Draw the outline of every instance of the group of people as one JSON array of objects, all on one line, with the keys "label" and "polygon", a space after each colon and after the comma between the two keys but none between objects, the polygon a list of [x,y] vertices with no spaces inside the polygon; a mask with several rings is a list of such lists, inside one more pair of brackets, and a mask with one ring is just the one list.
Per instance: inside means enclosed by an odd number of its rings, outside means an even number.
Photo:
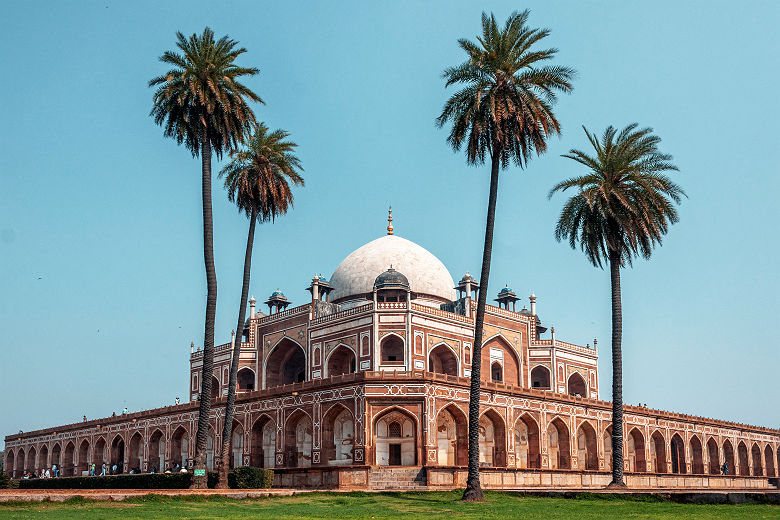
[{"label": "group of people", "polygon": [[[49,478],[56,478],[62,476],[60,467],[59,469],[56,464],[53,464],[51,468],[47,468],[41,469],[39,473],[27,471],[23,475],[22,479]],[[89,476],[100,476],[113,475],[122,473],[122,468],[114,464],[108,469],[106,463],[102,464],[100,473],[96,473],[96,464],[92,463],[89,467]]]}]

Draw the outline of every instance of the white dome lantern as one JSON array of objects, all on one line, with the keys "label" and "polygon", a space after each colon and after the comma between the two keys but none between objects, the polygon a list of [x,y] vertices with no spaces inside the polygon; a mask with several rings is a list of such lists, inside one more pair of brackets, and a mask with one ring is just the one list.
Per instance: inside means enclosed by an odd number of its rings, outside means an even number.
[{"label": "white dome lantern", "polygon": [[411,291],[416,294],[416,298],[422,303],[436,304],[455,300],[454,282],[450,274],[442,262],[423,247],[396,235],[387,235],[370,242],[355,250],[342,261],[331,276],[330,283],[334,289],[330,300],[335,303],[346,303],[356,301],[365,301],[367,295],[372,292],[376,278],[391,267],[402,273],[408,278]]}]

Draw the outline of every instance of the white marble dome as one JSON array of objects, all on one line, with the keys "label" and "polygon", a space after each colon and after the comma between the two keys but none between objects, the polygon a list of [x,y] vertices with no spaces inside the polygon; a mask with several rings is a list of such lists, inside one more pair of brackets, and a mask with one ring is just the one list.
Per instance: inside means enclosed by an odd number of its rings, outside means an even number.
[{"label": "white marble dome", "polygon": [[408,278],[412,292],[438,297],[450,301],[455,300],[454,282],[449,272],[441,261],[424,248],[410,241],[395,235],[387,235],[370,242],[355,250],[342,261],[334,272],[329,281],[334,290],[331,296],[331,301],[348,300],[350,296],[361,297],[373,291],[374,280],[391,266]]}]

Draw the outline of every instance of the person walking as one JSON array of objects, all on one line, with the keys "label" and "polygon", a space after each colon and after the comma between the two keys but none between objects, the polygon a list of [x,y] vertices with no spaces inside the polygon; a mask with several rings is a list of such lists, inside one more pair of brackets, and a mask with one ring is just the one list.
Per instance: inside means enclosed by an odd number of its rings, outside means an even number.
[{"label": "person walking", "polygon": [[724,475],[728,475],[728,464],[725,460],[721,468],[721,473]]},{"label": "person walking", "polygon": [[95,465],[93,462],[90,467],[90,476],[96,476],[95,473]]},{"label": "person walking", "polygon": [[105,461],[103,464],[102,462],[102,467],[100,476],[105,476],[106,474],[106,466]]},{"label": "person walking", "polygon": [[53,475],[55,478],[58,477],[58,469],[55,463],[52,467],[52,471]]}]

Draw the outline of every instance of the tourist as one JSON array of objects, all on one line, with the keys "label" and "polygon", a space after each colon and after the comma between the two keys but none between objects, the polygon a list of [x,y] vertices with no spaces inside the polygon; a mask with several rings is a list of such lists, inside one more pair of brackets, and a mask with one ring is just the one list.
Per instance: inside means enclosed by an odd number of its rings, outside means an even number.
[{"label": "tourist", "polygon": [[105,476],[106,474],[106,466],[105,462],[103,463],[102,464],[102,468],[100,476]]},{"label": "tourist", "polygon": [[112,417],[116,417],[116,414],[114,410],[112,413]]},{"label": "tourist", "polygon": [[86,415],[83,415],[83,422],[87,422],[87,418]]},{"label": "tourist", "polygon": [[175,399],[175,405],[178,406],[180,405],[180,398],[177,396]]},{"label": "tourist", "polygon": [[113,464],[111,468],[111,473],[112,475],[116,474],[117,470],[117,465],[115,464]]},{"label": "tourist", "polygon": [[721,473],[724,475],[728,475],[728,464],[725,460],[721,468]]},{"label": "tourist", "polygon": [[126,407],[124,407],[122,414],[122,415],[126,415],[130,412],[128,412],[128,408]]},{"label": "tourist", "polygon": [[90,476],[95,476],[95,465],[93,462],[90,467]]},{"label": "tourist", "polygon": [[51,473],[49,469],[47,468],[45,472],[45,478],[51,478]]}]

